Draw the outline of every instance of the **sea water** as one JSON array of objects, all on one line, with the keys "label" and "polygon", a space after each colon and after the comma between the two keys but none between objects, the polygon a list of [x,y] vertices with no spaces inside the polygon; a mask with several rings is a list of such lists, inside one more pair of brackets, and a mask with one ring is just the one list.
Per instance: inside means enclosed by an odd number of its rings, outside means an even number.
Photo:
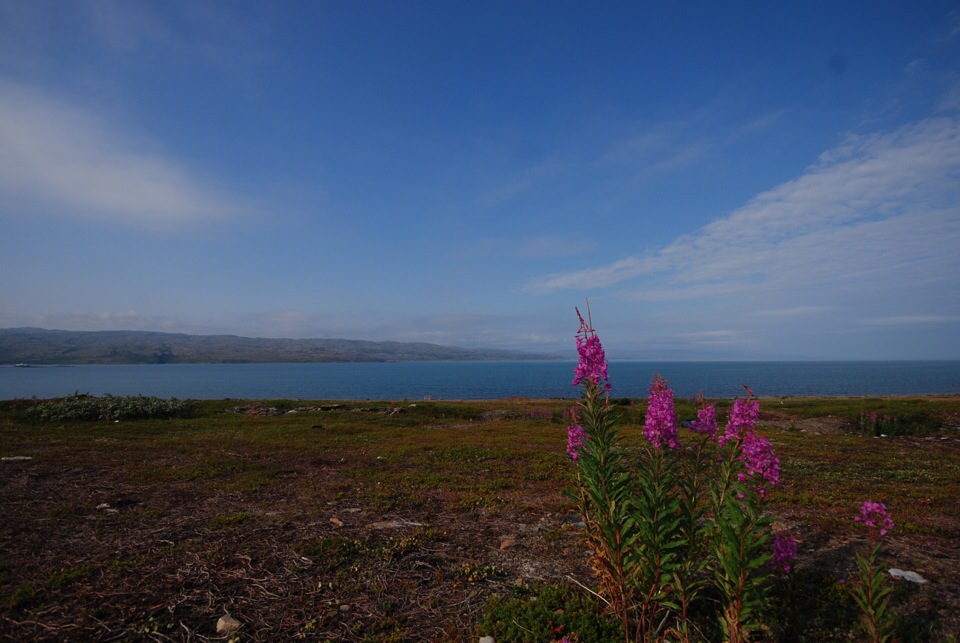
[{"label": "sea water", "polygon": [[[509,361],[505,362],[409,362],[387,363],[249,364],[90,365],[55,367],[0,367],[0,399],[67,396],[75,393],[155,396],[188,399],[251,398],[411,400],[425,399],[568,398],[577,397],[580,391],[571,385],[575,363],[564,361]],[[960,394],[960,361],[766,362],[679,362],[613,361],[608,365],[613,397],[646,397],[652,375],[658,372],[667,378],[677,397],[692,397],[701,392],[711,398],[730,398],[742,395],[746,384],[759,396],[859,396]]]}]

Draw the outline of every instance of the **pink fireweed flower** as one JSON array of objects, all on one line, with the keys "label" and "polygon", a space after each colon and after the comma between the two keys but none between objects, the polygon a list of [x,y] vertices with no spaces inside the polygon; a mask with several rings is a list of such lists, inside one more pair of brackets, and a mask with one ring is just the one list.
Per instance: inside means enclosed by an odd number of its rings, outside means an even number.
[{"label": "pink fireweed flower", "polygon": [[[746,465],[747,475],[741,474],[737,477],[742,481],[746,479],[746,476],[761,475],[763,481],[772,485],[776,485],[780,481],[779,460],[773,453],[772,447],[767,439],[757,434],[751,430],[744,436],[741,451],[740,460]],[[763,496],[762,485],[760,492]]]},{"label": "pink fireweed flower", "polygon": [[751,431],[756,424],[759,416],[759,402],[752,399],[752,391],[747,387],[747,397],[743,399],[737,398],[734,402],[730,418],[727,424],[725,432],[717,438],[717,443],[722,447],[727,441],[740,439],[745,433]]},{"label": "pink fireweed flower", "polygon": [[690,430],[707,436],[711,439],[715,439],[717,428],[716,410],[714,404],[708,404],[699,409],[697,413],[698,419],[690,423]]},{"label": "pink fireweed flower", "polygon": [[577,308],[577,314],[580,321],[580,328],[576,335],[576,339],[579,361],[575,371],[575,376],[573,382],[573,386],[579,386],[581,382],[587,381],[598,387],[602,382],[606,391],[611,389],[608,379],[608,373],[605,352],[595,331],[583,318]]},{"label": "pink fireweed flower", "polygon": [[862,522],[872,530],[879,527],[879,536],[883,538],[893,527],[893,522],[888,513],[884,504],[867,500],[862,504],[860,515],[855,516],[854,520],[858,522]]},{"label": "pink fireweed flower", "polygon": [[585,432],[581,425],[570,425],[568,428],[568,442],[567,451],[571,458],[576,462],[579,456],[580,451],[585,450],[584,445],[586,438]]},{"label": "pink fireweed flower", "polygon": [[644,426],[644,434],[648,441],[657,448],[667,445],[672,449],[678,449],[676,416],[672,390],[667,387],[667,381],[658,373],[654,377],[650,390],[648,406]]},{"label": "pink fireweed flower", "polygon": [[775,570],[781,570],[785,573],[789,573],[792,567],[791,563],[795,560],[797,553],[797,542],[793,534],[788,531],[784,531],[777,534],[774,544],[774,549],[773,556],[767,564],[768,568]]}]

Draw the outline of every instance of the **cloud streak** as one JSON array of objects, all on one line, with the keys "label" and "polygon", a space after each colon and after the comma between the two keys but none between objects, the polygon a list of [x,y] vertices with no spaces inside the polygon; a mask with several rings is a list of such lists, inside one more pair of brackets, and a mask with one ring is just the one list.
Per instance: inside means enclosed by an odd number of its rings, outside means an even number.
[{"label": "cloud streak", "polygon": [[0,209],[0,215],[12,215],[10,204],[15,202],[18,211],[57,213],[63,216],[149,229],[168,229],[198,222],[238,215],[246,209],[236,197],[228,196],[193,177],[189,169],[155,148],[151,143],[121,132],[94,114],[37,91],[0,79],[0,193],[8,203],[7,213]]},{"label": "cloud streak", "polygon": [[[822,156],[799,177],[761,194],[728,216],[658,249],[586,269],[548,275],[526,285],[529,292],[547,293],[565,290],[598,290],[620,285],[622,297],[646,301],[682,300],[794,289],[839,295],[870,280],[891,286],[909,287],[938,280],[954,283],[960,266],[955,249],[960,233],[960,123],[954,118],[934,118],[880,135],[852,136]],[[797,310],[832,305],[827,296],[817,296],[812,303],[796,304]]]}]

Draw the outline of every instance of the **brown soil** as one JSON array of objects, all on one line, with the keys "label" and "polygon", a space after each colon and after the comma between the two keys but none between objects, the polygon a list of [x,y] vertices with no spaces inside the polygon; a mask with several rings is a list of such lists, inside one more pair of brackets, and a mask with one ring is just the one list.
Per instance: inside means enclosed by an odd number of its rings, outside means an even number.
[{"label": "brown soil", "polygon": [[[456,498],[443,491],[381,510],[345,496],[341,473],[356,464],[322,459],[293,459],[278,464],[285,482],[258,493],[230,491],[188,481],[152,485],[133,483],[121,464],[105,461],[104,445],[92,445],[87,455],[72,462],[45,460],[4,462],[0,471],[0,549],[8,588],[32,587],[36,592],[13,609],[0,608],[0,638],[15,640],[222,640],[215,629],[219,618],[228,613],[240,621],[242,640],[467,640],[485,600],[492,592],[511,593],[516,582],[528,584],[544,580],[592,582],[583,551],[576,547],[575,519],[560,512],[566,499],[508,493],[492,504],[446,510]],[[334,543],[360,541],[366,550],[352,558],[341,551],[309,555],[309,546],[322,538]],[[79,577],[68,580],[51,578],[50,570],[80,570]],[[235,516],[243,512],[250,517],[220,526],[210,521],[218,516]],[[396,543],[419,535],[420,541],[407,553]]]}]

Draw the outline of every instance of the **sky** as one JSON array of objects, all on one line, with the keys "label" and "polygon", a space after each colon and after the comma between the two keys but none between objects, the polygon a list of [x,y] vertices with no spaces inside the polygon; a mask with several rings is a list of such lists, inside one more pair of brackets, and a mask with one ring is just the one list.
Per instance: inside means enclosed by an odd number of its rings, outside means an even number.
[{"label": "sky", "polygon": [[955,2],[608,2],[284,1],[0,0],[0,328],[28,326],[74,330],[139,330],[272,337],[422,341],[448,345],[575,354],[576,308],[588,309],[610,359],[960,359],[960,11]]}]

